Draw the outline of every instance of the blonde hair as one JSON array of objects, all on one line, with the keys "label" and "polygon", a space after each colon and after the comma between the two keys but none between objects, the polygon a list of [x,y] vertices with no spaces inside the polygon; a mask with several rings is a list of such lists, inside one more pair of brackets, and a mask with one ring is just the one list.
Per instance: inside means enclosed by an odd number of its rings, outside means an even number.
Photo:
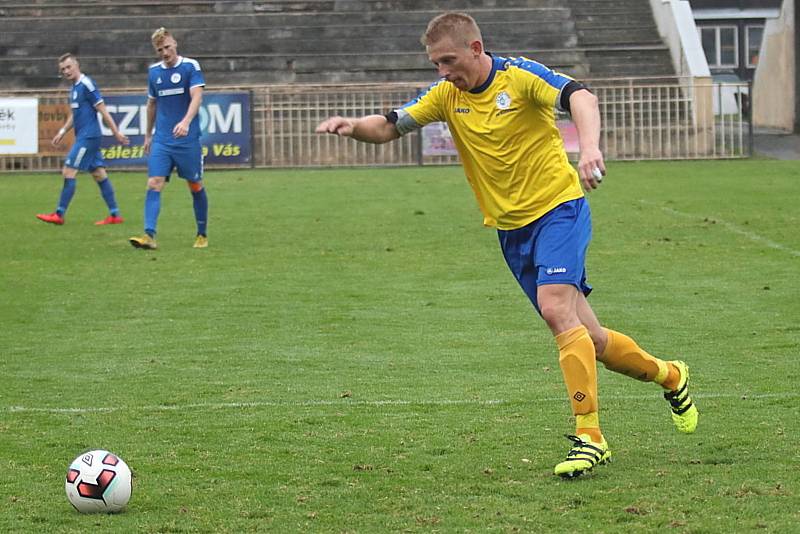
[{"label": "blonde hair", "polygon": [[170,32],[163,27],[156,29],[151,36],[151,41],[153,44],[157,44],[163,41],[168,38],[174,38]]},{"label": "blonde hair", "polygon": [[421,41],[424,46],[428,46],[441,40],[446,37],[450,37],[454,43],[462,42],[467,47],[473,42],[477,40],[482,42],[482,38],[480,30],[474,18],[465,13],[455,12],[445,12],[435,17],[429,22],[425,32],[421,38]]},{"label": "blonde hair", "polygon": [[73,53],[69,52],[61,55],[58,59],[58,63],[60,64],[69,59],[73,59],[75,62],[79,64],[78,58]]}]

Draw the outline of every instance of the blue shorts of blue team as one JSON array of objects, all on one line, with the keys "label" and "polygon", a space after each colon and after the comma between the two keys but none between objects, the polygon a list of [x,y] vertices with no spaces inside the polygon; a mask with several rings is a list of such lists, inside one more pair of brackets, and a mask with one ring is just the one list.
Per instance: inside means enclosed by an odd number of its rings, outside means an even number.
[{"label": "blue shorts of blue team", "polygon": [[497,230],[504,257],[511,271],[537,311],[541,314],[537,299],[537,289],[539,285],[556,284],[566,284],[575,286],[587,296],[593,289],[586,282],[585,258],[592,234],[590,208],[584,197],[560,204],[540,218],[521,228],[512,230]]},{"label": "blue shorts of blue team", "polygon": [[154,141],[151,147],[148,163],[148,177],[163,176],[168,182],[173,169],[177,169],[178,176],[191,182],[202,181],[203,169],[202,147],[199,140],[195,143],[180,145],[167,145]]},{"label": "blue shorts of blue team", "polygon": [[105,167],[105,163],[103,159],[100,149],[101,138],[89,138],[77,139],[71,148],[64,163],[65,166],[82,171],[87,171],[91,172],[100,167]]}]

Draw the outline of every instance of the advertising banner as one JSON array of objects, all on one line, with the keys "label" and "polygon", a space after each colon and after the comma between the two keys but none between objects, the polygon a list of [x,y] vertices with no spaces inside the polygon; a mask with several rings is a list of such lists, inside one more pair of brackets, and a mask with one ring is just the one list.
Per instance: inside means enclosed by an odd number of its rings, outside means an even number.
[{"label": "advertising banner", "polygon": [[36,154],[38,150],[38,119],[37,115],[38,99],[34,98],[0,98],[0,154]]},{"label": "advertising banner", "polygon": [[[202,134],[200,140],[203,150],[205,164],[245,164],[251,162],[251,135],[250,98],[249,93],[204,93],[199,115]],[[101,150],[107,166],[145,166],[148,158],[144,152],[144,136],[146,119],[147,95],[110,95],[104,97],[106,107],[122,133],[130,138],[130,145],[126,146],[119,144],[98,115],[103,135]]]},{"label": "advertising banner", "polygon": [[441,122],[435,122],[424,126],[422,130],[422,139],[423,143],[422,148],[423,156],[456,156],[457,152],[447,123]]},{"label": "advertising banner", "polygon": [[44,156],[67,155],[71,146],[74,142],[74,130],[70,129],[63,137],[60,144],[56,146],[52,146],[52,140],[57,134],[60,128],[64,125],[71,114],[71,110],[65,98],[64,104],[39,104],[38,113],[38,125],[39,147],[38,154]]}]

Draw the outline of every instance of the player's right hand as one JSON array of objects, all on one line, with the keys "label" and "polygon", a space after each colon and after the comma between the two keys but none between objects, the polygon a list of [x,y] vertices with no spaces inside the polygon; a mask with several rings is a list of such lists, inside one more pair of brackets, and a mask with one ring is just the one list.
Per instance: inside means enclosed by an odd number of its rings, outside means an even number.
[{"label": "player's right hand", "polygon": [[149,136],[145,136],[144,140],[143,149],[145,154],[149,154],[150,152],[152,140],[153,139]]},{"label": "player's right hand", "polygon": [[114,136],[117,141],[123,145],[127,146],[131,143],[130,142],[129,138],[120,132],[117,132]]},{"label": "player's right hand", "polygon": [[350,119],[338,116],[334,116],[324,121],[318,125],[315,131],[317,133],[328,133],[347,137],[352,136],[354,128],[353,123]]}]

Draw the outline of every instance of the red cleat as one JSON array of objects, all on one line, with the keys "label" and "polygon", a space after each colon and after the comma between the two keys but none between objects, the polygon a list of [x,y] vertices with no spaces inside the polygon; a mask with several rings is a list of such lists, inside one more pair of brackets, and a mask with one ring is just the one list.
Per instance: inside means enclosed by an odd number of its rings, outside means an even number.
[{"label": "red cleat", "polygon": [[108,215],[105,219],[95,222],[95,225],[103,225],[116,224],[120,224],[124,222],[123,218],[117,215]]},{"label": "red cleat", "polygon": [[37,214],[36,217],[40,220],[44,222],[59,225],[64,225],[64,219],[61,215],[56,212],[48,214]]}]

